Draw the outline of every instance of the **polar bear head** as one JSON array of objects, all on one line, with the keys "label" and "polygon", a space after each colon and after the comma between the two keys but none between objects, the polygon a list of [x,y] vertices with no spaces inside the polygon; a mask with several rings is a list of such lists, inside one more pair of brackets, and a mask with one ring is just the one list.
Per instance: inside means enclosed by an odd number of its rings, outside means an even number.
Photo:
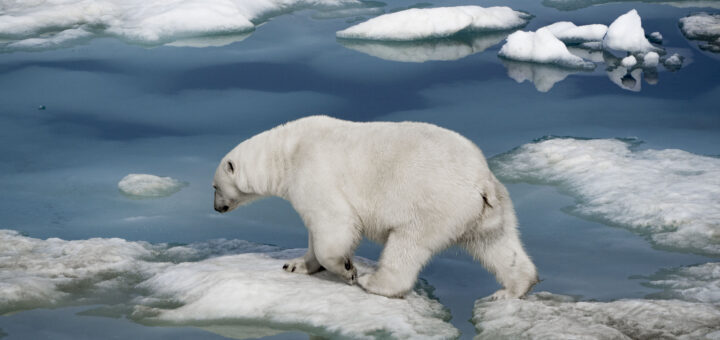
[{"label": "polar bear head", "polygon": [[214,209],[220,213],[224,213],[233,210],[239,206],[247,203],[259,197],[248,188],[247,181],[236,164],[231,158],[226,156],[220,163],[216,171],[213,182],[213,188],[215,189],[214,202]]}]

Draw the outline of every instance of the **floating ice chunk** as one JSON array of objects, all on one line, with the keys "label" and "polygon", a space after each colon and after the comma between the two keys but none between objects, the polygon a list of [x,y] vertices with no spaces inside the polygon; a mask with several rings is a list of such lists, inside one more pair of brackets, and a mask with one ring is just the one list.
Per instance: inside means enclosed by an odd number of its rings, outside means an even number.
[{"label": "floating ice chunk", "polygon": [[502,57],[509,59],[520,61],[553,64],[564,67],[580,69],[594,69],[595,63],[585,61],[581,58],[570,53],[564,43],[554,36],[548,28],[541,28],[535,32],[518,31],[508,36],[507,41],[502,47],[498,54]]},{"label": "floating ice chunk", "polygon": [[557,83],[562,81],[570,75],[580,71],[571,69],[548,65],[534,63],[520,62],[509,60],[501,60],[507,69],[508,76],[519,83],[526,81],[533,83],[536,89],[540,92],[548,92]]},{"label": "floating ice chunk", "polygon": [[674,53],[674,54],[664,59],[663,62],[664,66],[668,69],[673,71],[681,68],[683,63],[684,58],[680,55],[676,53]]},{"label": "floating ice chunk", "polygon": [[169,196],[183,188],[187,184],[178,180],[168,177],[163,177],[147,174],[130,174],[126,176],[118,183],[118,187],[121,192],[127,195],[139,197],[158,197]]},{"label": "floating ice chunk", "polygon": [[[318,8],[352,6],[359,4],[359,0],[251,0],[245,1],[223,0],[174,0],[154,1],[132,0],[65,0],[61,1],[39,0],[37,1],[5,1],[0,12],[0,35],[16,40],[19,48],[50,46],[62,41],[68,42],[69,38],[79,33],[116,36],[128,41],[146,44],[155,44],[166,43],[183,38],[253,31],[258,21],[266,20],[270,15],[276,15],[296,9],[311,7]],[[7,48],[16,48],[9,44]]]},{"label": "floating ice chunk", "polygon": [[661,33],[659,32],[653,32],[648,35],[649,42],[650,41],[654,43],[661,44],[663,40],[663,37]]},{"label": "floating ice chunk", "polygon": [[546,26],[545,27],[556,37],[560,40],[566,43],[579,43],[593,41],[601,41],[607,32],[608,27],[605,25],[597,24],[578,26],[571,22],[563,21]]},{"label": "floating ice chunk", "polygon": [[643,57],[643,66],[646,67],[650,68],[655,67],[659,64],[659,54],[655,52],[647,52]]},{"label": "floating ice chunk", "polygon": [[[625,2],[622,0],[543,0],[543,5],[561,10],[576,10],[591,6],[612,3]],[[694,7],[703,8],[720,8],[720,2],[716,0],[677,0],[673,1],[655,0],[642,0],[642,2],[667,5],[682,8]]]},{"label": "floating ice chunk", "polygon": [[39,37],[29,38],[9,43],[7,47],[14,50],[28,50],[47,49],[59,47],[74,42],[86,39],[93,35],[89,32],[82,28],[71,28],[73,29],[68,29],[47,37]]},{"label": "floating ice chunk", "polygon": [[120,239],[93,239],[77,241],[66,241],[54,238],[43,240],[21,236],[16,231],[0,230],[0,315],[8,312],[39,307],[49,307],[75,299],[69,299],[74,294],[96,290],[101,290],[107,293],[120,288],[126,288],[128,284],[152,271],[153,264],[137,260],[153,255],[153,249],[149,244],[141,242],[130,242]]},{"label": "floating ice chunk", "polygon": [[403,62],[414,62],[419,63],[429,61],[447,61],[460,59],[473,54],[482,52],[488,48],[497,44],[507,37],[508,32],[499,32],[497,33],[489,33],[475,34],[470,37],[464,37],[461,39],[441,39],[405,42],[396,42],[353,40],[341,39],[340,43],[345,47],[376,57],[387,60]]},{"label": "floating ice chunk", "polygon": [[618,17],[609,27],[603,41],[604,47],[612,49],[633,52],[647,52],[657,49],[646,39],[640,16],[635,9],[634,9]]},{"label": "floating ice chunk", "polygon": [[612,139],[583,140],[568,138],[554,138],[524,145],[506,154],[493,158],[492,163],[497,175],[506,180],[560,185],[579,200],[574,210],[581,215],[596,217],[650,236],[651,241],[660,246],[706,254],[720,255],[720,163],[720,159],[697,155],[676,149],[632,151],[630,142]]},{"label": "floating ice chunk", "polygon": [[577,302],[574,297],[541,292],[532,295],[523,300],[518,299],[493,302],[478,300],[475,304],[473,320],[478,331],[477,339],[647,339],[692,339],[713,338],[720,334],[720,311],[712,305],[674,300],[649,300],[633,299],[610,302]]},{"label": "floating ice chunk", "polygon": [[624,67],[629,69],[636,65],[637,64],[637,60],[634,56],[630,55],[622,59],[621,64]]},{"label": "floating ice chunk", "polygon": [[[154,304],[170,301],[183,304],[179,308],[147,307],[138,307],[133,315],[152,322],[183,323],[211,323],[215,321],[258,319],[267,322],[287,324],[302,324],[325,329],[332,333],[357,338],[372,338],[371,334],[385,333],[394,338],[413,338],[444,339],[459,336],[458,331],[442,319],[450,317],[448,312],[437,302],[420,293],[414,292],[401,299],[391,299],[367,293],[357,286],[349,286],[330,273],[324,272],[310,276],[289,273],[279,270],[287,258],[303,254],[296,252],[267,254],[248,254],[221,257],[194,263],[185,263],[164,269],[148,280],[142,283],[141,287],[149,290],[151,295],[146,300]],[[356,260],[359,272],[367,272],[371,269],[367,264]]]},{"label": "floating ice chunk", "polygon": [[703,12],[695,14],[679,19],[679,23],[681,30],[685,36],[689,39],[706,41],[707,45],[700,45],[700,48],[711,51],[716,53],[720,53],[720,14],[710,14]]},{"label": "floating ice chunk", "polygon": [[665,298],[672,298],[698,302],[710,303],[720,306],[720,263],[714,262],[700,265],[684,267],[672,270],[664,270],[650,278],[649,286],[666,289],[663,293],[653,295]]},{"label": "floating ice chunk", "polygon": [[[340,335],[356,338],[373,338],[372,334],[386,334],[394,338],[422,338],[435,339],[456,338],[460,332],[446,321],[450,316],[447,310],[437,301],[428,297],[429,287],[421,287],[401,299],[391,299],[367,293],[357,286],[350,286],[328,273],[320,273],[312,276],[287,273],[281,269],[287,258],[303,255],[304,249],[280,251],[275,247],[238,240],[219,240],[172,247],[165,244],[153,245],[143,242],[132,242],[116,238],[67,241],[53,238],[44,240],[22,236],[11,230],[0,230],[0,314],[26,309],[74,304],[129,304],[134,310],[133,319],[143,323],[169,322],[174,325],[202,323],[203,327],[220,328],[230,320],[237,320],[280,323],[286,328],[303,326],[324,329],[321,334]],[[369,260],[354,258],[360,273],[369,271],[374,264]]]},{"label": "floating ice chunk", "polygon": [[529,14],[513,10],[508,7],[493,7],[485,8],[477,6],[457,6],[453,7],[425,8],[421,9],[415,8],[387,14],[376,17],[336,33],[337,37],[347,39],[381,40],[388,41],[406,41],[447,37],[462,32],[507,30],[525,25],[530,18]]}]

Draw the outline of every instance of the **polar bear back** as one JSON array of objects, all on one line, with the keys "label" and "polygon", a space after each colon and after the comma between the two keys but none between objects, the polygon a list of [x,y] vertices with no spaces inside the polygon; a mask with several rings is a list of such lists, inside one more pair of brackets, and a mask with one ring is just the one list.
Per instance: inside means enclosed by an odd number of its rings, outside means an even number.
[{"label": "polar bear back", "polygon": [[338,200],[346,201],[362,219],[363,223],[388,226],[412,224],[412,219],[422,214],[422,220],[429,223],[447,218],[448,212],[452,212],[453,218],[469,221],[480,213],[483,207],[483,194],[494,191],[496,180],[489,169],[482,153],[471,141],[454,132],[431,124],[411,122],[380,122],[360,123],[345,121],[323,116],[313,116],[289,123],[280,128],[287,144],[294,145],[288,180],[291,200],[296,207],[315,203],[307,201],[327,201],[326,204],[334,204]]}]

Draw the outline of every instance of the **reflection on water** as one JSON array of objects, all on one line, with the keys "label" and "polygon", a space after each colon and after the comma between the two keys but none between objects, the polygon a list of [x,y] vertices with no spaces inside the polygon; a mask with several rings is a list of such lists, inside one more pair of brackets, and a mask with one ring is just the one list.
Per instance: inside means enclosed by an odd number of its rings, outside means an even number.
[{"label": "reflection on water", "polygon": [[444,39],[437,39],[407,42],[393,42],[346,39],[338,39],[338,42],[347,48],[354,50],[379,58],[392,61],[421,63],[428,61],[448,61],[460,59],[476,53],[482,52],[499,43],[508,36],[511,31],[476,34],[465,34]]},{"label": "reflection on water", "polygon": [[557,83],[562,81],[572,74],[584,71],[583,70],[564,68],[553,65],[514,61],[505,59],[501,59],[503,64],[507,69],[508,76],[519,83],[526,81],[533,83],[536,89],[540,92],[547,92]]}]

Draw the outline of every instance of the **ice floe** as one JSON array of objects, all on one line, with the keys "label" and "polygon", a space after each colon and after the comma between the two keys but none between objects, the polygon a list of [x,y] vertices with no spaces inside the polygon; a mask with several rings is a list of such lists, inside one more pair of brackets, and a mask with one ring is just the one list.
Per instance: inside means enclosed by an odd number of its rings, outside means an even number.
[{"label": "ice floe", "polygon": [[538,292],[523,300],[519,299],[495,302],[478,300],[475,305],[473,320],[478,331],[477,339],[645,339],[717,339],[720,335],[720,311],[712,305],[674,300],[654,300],[632,299],[609,302],[579,302],[573,297],[542,292]]},{"label": "ice floe", "polygon": [[[561,10],[571,11],[591,6],[609,3],[616,3],[629,2],[629,0],[543,0],[543,5]],[[714,0],[677,0],[673,1],[663,0],[640,0],[641,2],[667,5],[682,8],[694,7],[703,8],[720,8],[720,1]]]},{"label": "ice floe", "polygon": [[119,181],[118,186],[119,190],[126,195],[144,198],[159,197],[168,196],[182,189],[187,183],[178,180],[170,177],[161,177],[149,174],[129,174]]},{"label": "ice floe", "polygon": [[663,270],[651,277],[647,285],[656,288],[665,289],[662,293],[652,294],[655,296],[670,299],[678,299],[689,301],[708,303],[720,306],[720,263],[715,262],[700,265],[690,266],[667,270]]},{"label": "ice floe", "polygon": [[641,18],[635,9],[633,9],[617,18],[608,28],[606,35],[603,39],[603,43],[605,47],[615,50],[634,52],[647,52],[657,50],[647,39],[642,25]]},{"label": "ice floe", "polygon": [[482,52],[488,48],[497,44],[507,37],[508,32],[488,32],[453,38],[403,42],[396,42],[374,41],[343,39],[338,40],[344,47],[358,51],[372,56],[386,60],[404,62],[414,62],[419,63],[429,61],[447,61],[460,59],[473,54]]},{"label": "ice floe", "polygon": [[592,41],[601,41],[605,35],[608,28],[606,25],[596,24],[577,26],[574,23],[566,21],[562,21],[546,26],[545,26],[552,34],[560,40],[566,43],[580,43]]},{"label": "ice floe", "polygon": [[458,6],[454,7],[423,8],[414,8],[379,16],[335,33],[338,38],[391,41],[407,41],[448,37],[462,32],[495,31],[507,30],[525,25],[530,18],[529,14],[522,12],[516,11],[508,7],[493,7],[485,8],[477,6]]},{"label": "ice floe", "polygon": [[501,57],[513,60],[548,64],[552,64],[563,67],[579,69],[594,69],[595,63],[585,61],[581,58],[570,53],[564,43],[554,36],[552,32],[547,28],[541,28],[535,32],[518,31],[508,36],[507,41],[502,47],[498,53]]},{"label": "ice floe", "polygon": [[249,1],[231,0],[162,0],[147,1],[137,0],[100,0],[96,1],[80,0],[40,0],[36,1],[5,1],[0,12],[0,37],[6,40],[5,49],[39,48],[56,46],[93,35],[100,36],[115,36],[127,41],[144,44],[161,44],[184,38],[229,34],[253,31],[256,25],[272,16],[303,8],[333,8],[362,5],[358,0],[253,0]]},{"label": "ice floe", "polygon": [[694,14],[680,19],[679,23],[681,30],[685,36],[689,39],[705,41],[707,44],[701,44],[699,48],[720,54],[720,14],[710,14],[703,12],[700,13]]},{"label": "ice floe", "polygon": [[496,174],[505,180],[559,185],[579,200],[573,209],[575,213],[604,220],[615,225],[620,225],[649,236],[653,243],[661,247],[715,255],[720,254],[720,159],[673,149],[659,150],[634,150],[632,142],[614,139],[587,140],[568,138],[551,138],[524,145],[508,153],[494,158],[492,162]]},{"label": "ice floe", "polygon": [[[232,321],[269,325],[281,329],[298,329],[321,335],[372,338],[382,335],[394,338],[422,338],[435,339],[456,338],[460,332],[446,321],[451,315],[439,302],[430,297],[431,287],[422,284],[403,299],[391,299],[367,293],[357,286],[350,286],[326,272],[311,276],[288,273],[281,269],[288,258],[300,256],[305,250],[279,250],[275,247],[238,240],[218,240],[181,246],[100,238],[70,241],[53,238],[45,240],[23,236],[14,231],[0,229],[0,315],[26,309],[81,304],[113,304],[119,306],[135,321],[146,324],[196,325],[208,329],[222,328]],[[372,270],[373,262],[357,257],[355,262],[360,272]]]}]

